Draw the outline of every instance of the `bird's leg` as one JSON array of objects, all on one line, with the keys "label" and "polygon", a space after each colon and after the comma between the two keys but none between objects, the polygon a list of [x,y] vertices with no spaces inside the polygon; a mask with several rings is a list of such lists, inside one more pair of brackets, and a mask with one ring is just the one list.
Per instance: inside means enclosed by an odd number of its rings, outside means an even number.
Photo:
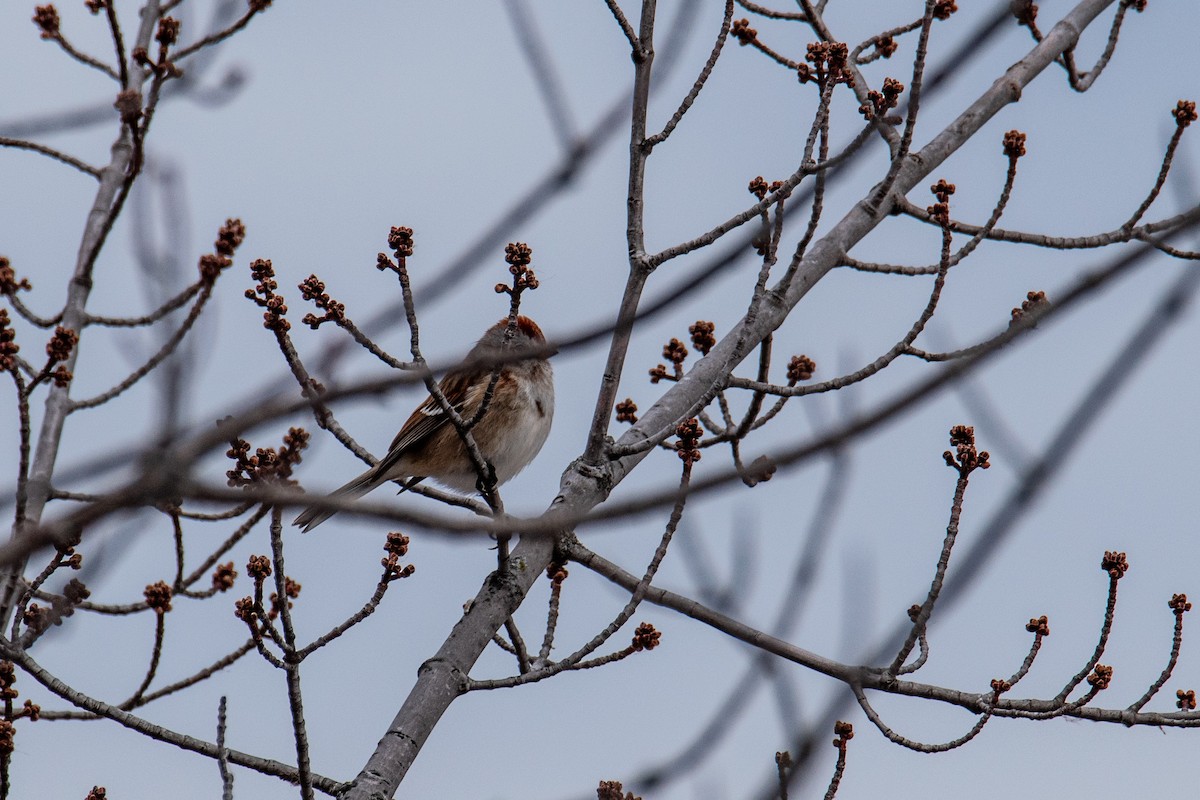
[{"label": "bird's leg", "polygon": [[[477,488],[493,511],[493,518],[502,519],[506,516],[502,501],[497,492],[497,476],[493,463],[489,460],[485,460],[486,474],[481,476],[477,481]],[[497,543],[496,547],[498,560],[498,569],[500,573],[507,572],[509,560],[509,541],[511,537],[508,533],[492,535]]]},{"label": "bird's leg", "polygon": [[494,491],[497,484],[497,476],[494,466],[490,460],[485,460],[484,465],[486,469],[486,474],[479,477],[476,484],[477,490],[490,502],[494,495]]}]

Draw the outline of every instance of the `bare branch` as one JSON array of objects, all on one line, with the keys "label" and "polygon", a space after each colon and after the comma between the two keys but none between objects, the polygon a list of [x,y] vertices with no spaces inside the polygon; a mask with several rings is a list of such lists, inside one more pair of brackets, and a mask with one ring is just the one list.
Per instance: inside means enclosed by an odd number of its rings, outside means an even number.
[{"label": "bare branch", "polygon": [[[5,657],[15,662],[47,690],[78,707],[90,711],[149,737],[215,760],[225,756],[230,763],[249,768],[264,774],[279,777],[292,783],[298,783],[299,775],[296,769],[279,762],[228,749],[222,750],[213,744],[157,725],[73,689],[45,670],[25,652],[14,648],[6,641],[2,641],[0,647]],[[337,796],[346,789],[346,785],[325,777],[313,774],[313,787],[331,796]]]},{"label": "bare branch", "polygon": [[639,50],[641,46],[637,34],[634,30],[618,4],[616,0],[604,0],[635,53]]},{"label": "bare branch", "polygon": [[78,159],[53,148],[33,142],[8,137],[0,136],[0,147],[9,147],[28,150],[42,154],[73,167],[98,180],[101,176],[101,170]]}]

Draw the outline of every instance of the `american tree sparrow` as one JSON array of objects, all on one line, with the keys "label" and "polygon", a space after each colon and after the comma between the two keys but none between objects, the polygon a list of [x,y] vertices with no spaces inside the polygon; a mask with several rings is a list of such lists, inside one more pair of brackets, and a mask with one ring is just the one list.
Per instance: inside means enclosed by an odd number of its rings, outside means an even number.
[{"label": "american tree sparrow", "polygon": [[[492,466],[498,486],[515,476],[538,454],[548,436],[554,409],[553,370],[545,357],[539,356],[503,364],[485,414],[471,432],[484,458]],[[331,493],[336,497],[359,497],[390,481],[405,481],[405,489],[427,476],[452,489],[468,492],[478,487],[478,474],[454,425],[431,395],[412,413],[378,464]],[[526,316],[518,316],[512,338],[505,344],[508,318],[493,325],[471,350],[466,360],[483,364],[445,374],[438,387],[461,418],[470,420],[479,410],[494,369],[487,360],[506,351],[545,348],[546,341],[538,325]],[[307,532],[337,512],[310,506],[293,521]]]}]

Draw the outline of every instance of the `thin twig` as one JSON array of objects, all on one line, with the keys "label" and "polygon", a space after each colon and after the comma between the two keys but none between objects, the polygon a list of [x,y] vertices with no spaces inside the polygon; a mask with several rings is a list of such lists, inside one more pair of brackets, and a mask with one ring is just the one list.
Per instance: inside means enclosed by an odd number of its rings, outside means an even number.
[{"label": "thin twig", "polygon": [[[0,639],[0,650],[6,658],[13,661],[50,692],[76,706],[100,715],[148,737],[215,760],[221,755],[216,745],[160,726],[91,697],[72,688],[47,671],[24,651],[13,647],[9,642]],[[227,756],[230,763],[245,767],[266,775],[271,775],[295,783],[299,781],[298,770],[274,760],[251,755],[235,750],[227,750]],[[332,796],[337,796],[347,788],[345,783],[314,774],[312,778],[314,788]]]},{"label": "thin twig", "polygon": [[1157,178],[1152,188],[1141,204],[1121,228],[1123,230],[1130,230],[1140,221],[1142,217],[1157,198],[1164,184],[1171,167],[1175,151],[1187,126],[1178,124],[1166,148]]},{"label": "thin twig", "polygon": [[560,661],[542,666],[535,670],[525,672],[512,678],[486,681],[468,680],[467,690],[476,690],[512,687],[543,680],[564,671],[591,668],[625,657],[634,651],[633,646],[617,653],[587,662],[583,660],[610,639],[632,616],[644,598],[659,567],[681,519],[687,499],[687,490],[691,475],[692,462],[685,459],[676,502],[659,543],[642,577],[632,591],[630,599],[609,625],[575,652]]},{"label": "thin twig", "polygon": [[[888,172],[875,191],[874,200],[878,206],[891,192],[908,156],[913,139],[918,116],[922,90],[922,84],[936,0],[927,0],[922,22],[909,87],[907,108],[904,128],[892,154],[892,159]],[[800,0],[802,5],[809,6],[809,0]]]},{"label": "thin twig", "polygon": [[181,307],[202,290],[203,281],[198,281],[189,286],[179,293],[165,302],[151,313],[140,317],[112,317],[88,314],[86,318],[86,324],[110,327],[141,327],[154,324],[171,312]]},{"label": "thin twig", "polygon": [[142,706],[154,701],[195,685],[213,676],[218,672],[235,663],[248,653],[255,648],[252,640],[248,640],[239,647],[209,665],[187,677],[149,693],[140,698],[137,705]]},{"label": "thin twig", "polygon": [[1159,676],[1141,697],[1129,705],[1128,710],[1132,712],[1138,712],[1157,694],[1170,678],[1177,662],[1182,642],[1183,622],[1184,613],[1192,606],[1186,600],[1186,596],[1178,595],[1172,601],[1171,605],[1175,615],[1175,620],[1171,646],[1168,661]]},{"label": "thin twig", "polygon": [[228,38],[246,26],[254,16],[267,7],[270,3],[250,2],[247,11],[234,23],[222,30],[213,33],[188,46],[179,49],[173,53],[175,60],[180,61],[207,47],[218,43]]},{"label": "thin twig", "polygon": [[0,147],[9,147],[28,150],[44,155],[73,167],[98,180],[101,175],[101,170],[81,160],[50,147],[37,143],[4,136],[0,136]]},{"label": "thin twig", "polygon": [[618,4],[616,0],[605,0],[607,5],[628,41],[631,47],[635,52],[640,49],[640,45],[637,33],[633,29],[631,25]]},{"label": "thin twig", "polygon": [[654,56],[653,39],[656,16],[656,0],[643,0],[639,34],[635,35],[614,0],[607,0],[633,47],[632,57],[634,62],[633,99],[630,122],[629,161],[626,201],[626,238],[629,255],[629,271],[618,309],[600,387],[598,391],[583,459],[585,463],[601,463],[608,443],[606,439],[620,378],[627,355],[637,308],[652,268],[645,259],[645,170],[650,151],[645,147],[648,109]]},{"label": "thin twig", "polygon": [[237,518],[248,511],[256,505],[252,502],[246,502],[236,505],[227,511],[207,513],[201,512],[192,512],[180,510],[176,513],[182,518],[200,521],[223,521]]},{"label": "thin twig", "polygon": [[141,699],[156,675],[161,658],[165,629],[165,618],[166,614],[164,610],[156,608],[155,616],[156,620],[155,633],[151,659],[142,682],[129,699],[117,706],[123,710],[128,711],[142,704]]},{"label": "thin twig", "polygon": [[233,776],[229,768],[228,758],[229,752],[225,745],[225,738],[227,726],[226,712],[227,704],[226,696],[222,695],[219,701],[216,742],[218,767],[222,785],[222,800],[233,800]]},{"label": "thin twig", "polygon": [[721,28],[705,65],[675,112],[660,132],[645,139],[645,147],[650,149],[666,140],[671,134],[694,103],[709,77],[725,45],[730,27],[733,10],[733,0],[726,0],[726,7]]},{"label": "thin twig", "polygon": [[158,366],[171,355],[194,325],[211,296],[212,284],[206,283],[201,289],[188,315],[171,337],[140,367],[119,383],[101,394],[81,400],[75,400],[70,403],[70,412],[97,407],[115,398],[134,385]]},{"label": "thin twig", "polygon": [[1097,643],[1091,656],[1081,670],[1067,682],[1054,699],[1058,703],[1064,702],[1066,698],[1085,678],[1090,675],[1104,653],[1112,627],[1117,599],[1117,589],[1120,576],[1110,574],[1108,593],[1103,621]]},{"label": "thin twig", "polygon": [[248,534],[256,524],[264,518],[270,510],[270,506],[262,505],[257,511],[229,535],[226,540],[216,547],[193,572],[183,579],[183,585],[190,587],[210,570],[217,562],[223,556]]},{"label": "thin twig", "polygon": [[7,296],[8,301],[21,317],[37,327],[47,329],[55,326],[63,321],[63,311],[51,317],[44,318],[31,311],[19,298],[15,293]]},{"label": "thin twig", "polygon": [[389,587],[390,583],[386,575],[377,585],[373,594],[363,606],[353,615],[303,648],[299,649],[296,653],[297,660],[303,660],[317,650],[333,641],[374,613]]},{"label": "thin twig", "polygon": [[124,83],[124,78],[118,74],[117,70],[95,57],[79,51],[59,32],[49,38],[56,42],[65,53],[75,60],[104,74],[113,79]]},{"label": "thin twig", "polygon": [[511,651],[517,660],[519,673],[523,675],[529,673],[531,669],[530,659],[527,647],[514,619],[510,616],[504,623],[504,627],[512,647]]},{"label": "thin twig", "polygon": [[[958,533],[965,495],[971,473],[976,467],[987,468],[986,453],[980,453],[978,465],[971,454],[971,461],[954,461],[948,450],[946,457],[948,465],[957,468],[959,473],[952,502],[950,516],[937,566],[926,598],[912,617],[912,629],[888,669],[892,674],[898,674],[918,640],[923,640],[936,602],[942,590],[952,551]],[[916,671],[928,656],[928,646],[922,643],[920,663],[911,666],[909,672]],[[952,430],[950,439],[954,442],[956,434]],[[973,439],[969,447],[974,450]],[[960,456],[963,445],[959,444]]]},{"label": "thin twig", "polygon": [[295,630],[292,623],[288,590],[289,579],[285,572],[282,526],[282,509],[276,508],[272,510],[270,528],[273,569],[277,598],[277,603],[284,641],[284,654],[283,661],[287,684],[289,708],[296,750],[301,800],[313,800],[313,778],[311,773],[309,748],[300,682],[300,660],[297,656]]},{"label": "thin twig", "polygon": [[766,18],[804,22],[808,22],[808,18],[803,12],[789,12],[774,10],[748,0],[737,0],[738,5],[750,12]]},{"label": "thin twig", "polygon": [[410,362],[405,362],[392,356],[381,348],[378,344],[364,334],[350,318],[344,317],[334,321],[338,326],[349,333],[354,340],[382,362],[393,369],[406,370],[414,369],[415,365]]},{"label": "thin twig", "polygon": [[[104,6],[114,46],[118,73],[113,75],[125,89],[131,88],[131,77],[128,71],[124,39],[117,16],[114,2],[107,2]],[[144,47],[148,44],[149,36],[145,36],[157,22],[160,12],[156,3],[145,5],[141,12],[143,16],[138,37],[138,44]]]},{"label": "thin twig", "polygon": [[984,711],[971,729],[958,738],[942,743],[926,744],[900,735],[885,724],[869,702],[860,686],[851,686],[855,698],[869,719],[889,741],[915,751],[925,753],[939,753],[955,749],[967,743],[977,736],[993,715],[996,696],[993,696],[993,702],[985,705]]}]

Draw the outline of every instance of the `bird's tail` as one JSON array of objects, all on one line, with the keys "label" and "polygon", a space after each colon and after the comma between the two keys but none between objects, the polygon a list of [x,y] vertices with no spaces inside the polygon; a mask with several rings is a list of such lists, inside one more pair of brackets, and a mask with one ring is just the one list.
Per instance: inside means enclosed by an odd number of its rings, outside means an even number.
[{"label": "bird's tail", "polygon": [[[330,493],[330,497],[353,499],[366,494],[379,486],[382,482],[377,474],[377,469],[372,468]],[[303,532],[308,532],[335,514],[336,510],[314,506],[310,506],[297,516],[293,524],[302,528]]]}]

